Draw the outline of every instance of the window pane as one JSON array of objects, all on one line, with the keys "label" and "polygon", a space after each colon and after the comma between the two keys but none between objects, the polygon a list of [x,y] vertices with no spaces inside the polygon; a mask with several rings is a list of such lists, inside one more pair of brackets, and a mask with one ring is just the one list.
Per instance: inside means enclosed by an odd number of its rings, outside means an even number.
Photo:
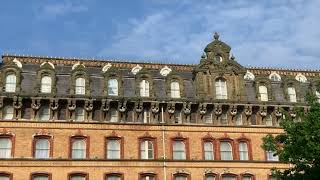
[{"label": "window pane", "polygon": [[75,121],[84,121],[84,109],[80,107],[77,107],[75,110]]},{"label": "window pane", "polygon": [[178,160],[182,160],[186,159],[185,146],[184,142],[182,141],[174,141],[173,144],[173,159]]},{"label": "window pane", "polygon": [[142,141],[140,145],[140,153],[141,159],[154,159],[154,148],[153,143],[152,141],[144,140],[146,141]]},{"label": "window pane", "polygon": [[14,110],[12,106],[5,106],[3,110],[3,119],[5,120],[9,120],[13,119],[14,114]]},{"label": "window pane", "polygon": [[267,156],[267,160],[270,161],[278,161],[279,160],[278,155],[274,154],[277,152],[272,151],[268,151],[266,152]]},{"label": "window pane", "polygon": [[213,146],[212,142],[204,142],[204,150],[205,160],[212,160],[214,159],[214,155]]},{"label": "window pane", "polygon": [[72,175],[71,180],[85,180],[86,178],[82,176],[73,176]]},{"label": "window pane", "polygon": [[297,102],[296,95],[296,93],[295,88],[291,87],[289,87],[288,90],[289,101],[292,102]]},{"label": "window pane", "polygon": [[228,142],[221,142],[220,145],[220,150],[221,160],[233,160],[232,149],[232,147],[230,143]]},{"label": "window pane", "polygon": [[0,180],[10,180],[8,176],[0,175]]},{"label": "window pane", "polygon": [[85,79],[83,78],[77,78],[76,81],[75,90],[75,94],[82,95],[86,94],[85,93]]},{"label": "window pane", "polygon": [[232,176],[224,176],[223,175],[222,180],[236,180],[236,178]]},{"label": "window pane", "polygon": [[81,139],[77,139],[73,141],[72,148],[72,158],[75,159],[81,159],[86,158],[86,144],[85,140]]},{"label": "window pane", "polygon": [[179,83],[177,82],[171,82],[171,97],[174,98],[180,98],[180,90]]},{"label": "window pane", "polygon": [[106,180],[120,180],[120,177],[118,176],[110,175],[112,176],[107,176]]},{"label": "window pane", "polygon": [[187,180],[187,177],[183,176],[175,176],[175,180]]},{"label": "window pane", "polygon": [[149,82],[145,80],[142,80],[140,83],[140,96],[143,97],[149,97]]},{"label": "window pane", "polygon": [[260,98],[261,101],[268,101],[268,91],[266,86],[259,86],[259,90]]},{"label": "window pane", "polygon": [[215,180],[215,176],[211,175],[206,175],[206,176],[205,180]]},{"label": "window pane", "polygon": [[251,176],[243,176],[242,180],[252,180]]},{"label": "window pane", "polygon": [[239,152],[240,160],[248,160],[248,150],[247,143],[243,142],[240,142],[239,145]]},{"label": "window pane", "polygon": [[0,158],[9,158],[11,157],[12,143],[10,138],[0,138]]},{"label": "window pane", "polygon": [[6,92],[15,92],[16,90],[16,75],[14,74],[10,74],[6,76],[5,91]]},{"label": "window pane", "polygon": [[[33,180],[48,180],[49,179],[48,176],[40,175],[42,176],[35,176],[34,175]],[[0,178],[0,180],[1,180],[1,179]]]},{"label": "window pane", "polygon": [[223,79],[218,79],[217,81],[216,79],[215,85],[216,95],[216,99],[227,99],[227,88],[226,81],[222,80]]},{"label": "window pane", "polygon": [[50,120],[50,108],[47,106],[42,106],[39,111],[39,120],[40,120],[46,121],[44,120]]},{"label": "window pane", "polygon": [[51,93],[52,85],[52,80],[50,76],[43,76],[41,79],[41,93]]},{"label": "window pane", "polygon": [[47,139],[37,139],[35,145],[35,158],[49,158],[49,154],[50,150],[49,140]]},{"label": "window pane", "polygon": [[116,79],[109,79],[108,82],[108,95],[113,96],[118,96],[118,80]]},{"label": "window pane", "polygon": [[146,175],[148,176],[144,176],[140,179],[143,180],[155,180],[155,177],[154,176]]},{"label": "window pane", "polygon": [[107,159],[120,159],[120,144],[119,140],[117,140],[109,139],[107,143]]}]

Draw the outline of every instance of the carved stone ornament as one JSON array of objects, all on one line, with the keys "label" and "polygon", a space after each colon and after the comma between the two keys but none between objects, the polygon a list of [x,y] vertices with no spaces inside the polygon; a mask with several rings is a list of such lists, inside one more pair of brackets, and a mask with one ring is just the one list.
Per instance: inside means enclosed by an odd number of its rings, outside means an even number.
[{"label": "carved stone ornament", "polygon": [[289,111],[289,115],[293,118],[295,118],[297,116],[295,110],[292,108],[290,108]]},{"label": "carved stone ornament", "polygon": [[110,107],[110,101],[108,100],[102,100],[102,111],[107,112],[109,111]]},{"label": "carved stone ornament", "polygon": [[233,117],[234,116],[237,114],[237,107],[236,106],[232,106],[230,109],[230,113]]},{"label": "carved stone ornament", "polygon": [[50,101],[50,108],[52,111],[56,111],[57,110],[59,106],[58,102],[54,99],[53,99],[51,100]]},{"label": "carved stone ornament", "polygon": [[260,107],[260,111],[259,112],[262,117],[266,117],[267,115],[267,111],[266,107]]},{"label": "carved stone ornament", "polygon": [[171,69],[167,66],[163,67],[160,71],[160,74],[165,77],[169,74],[171,74],[169,73],[173,70]]},{"label": "carved stone ornament", "polygon": [[199,111],[200,115],[205,115],[207,111],[207,107],[206,106],[208,105],[204,104],[201,103],[199,106]]},{"label": "carved stone ornament", "polygon": [[33,110],[39,110],[41,106],[40,100],[36,99],[32,99],[32,103],[31,106]]},{"label": "carved stone ornament", "polygon": [[13,108],[17,110],[21,109],[23,104],[22,103],[22,99],[20,96],[19,98],[16,96],[14,96],[13,101]]},{"label": "carved stone ornament", "polygon": [[135,75],[143,68],[139,65],[136,65],[136,66],[132,68],[131,72]]},{"label": "carved stone ornament", "polygon": [[175,110],[175,104],[171,103],[172,104],[168,104],[168,113],[170,114],[174,114]]},{"label": "carved stone ornament", "polygon": [[54,63],[53,65],[51,62],[44,62],[39,66],[41,67],[45,65],[46,64],[48,64],[53,68],[51,69],[55,69]]},{"label": "carved stone ornament", "polygon": [[72,66],[72,70],[76,69],[78,65],[79,67],[80,65],[84,67],[82,68],[85,68],[85,66],[79,62],[78,62]]},{"label": "carved stone ornament", "polygon": [[112,66],[109,62],[108,64],[106,64],[102,69],[103,74],[104,73],[108,71]]},{"label": "carved stone ornament", "polygon": [[143,110],[143,104],[140,102],[136,102],[136,105],[135,110],[137,113],[141,113]]},{"label": "carved stone ornament", "polygon": [[245,110],[244,111],[246,116],[251,116],[252,114],[252,106],[246,106]]},{"label": "carved stone ornament", "polygon": [[151,106],[151,111],[154,115],[155,114],[159,112],[159,103],[153,103]]},{"label": "carved stone ornament", "polygon": [[121,102],[118,103],[118,108],[119,112],[124,113],[126,111],[127,107],[126,106],[127,102],[125,101]]},{"label": "carved stone ornament", "polygon": [[76,109],[76,105],[74,101],[68,100],[69,101],[68,104],[68,110],[70,111],[74,111]]},{"label": "carved stone ornament", "polygon": [[86,100],[85,103],[84,108],[87,112],[91,112],[93,109],[93,104],[92,100]]},{"label": "carved stone ornament", "polygon": [[184,106],[183,111],[185,115],[190,115],[191,111],[191,107],[190,103],[184,103]]},{"label": "carved stone ornament", "polygon": [[277,118],[281,118],[282,114],[280,107],[277,107],[274,112],[274,113]]},{"label": "carved stone ornament", "polygon": [[16,59],[18,58],[14,58],[12,62],[16,64],[18,68],[19,66],[20,70],[22,67],[22,63],[18,60]]},{"label": "carved stone ornament", "polygon": [[214,111],[216,116],[220,116],[222,113],[222,109],[221,105],[217,104],[215,104],[214,108],[215,106]]}]

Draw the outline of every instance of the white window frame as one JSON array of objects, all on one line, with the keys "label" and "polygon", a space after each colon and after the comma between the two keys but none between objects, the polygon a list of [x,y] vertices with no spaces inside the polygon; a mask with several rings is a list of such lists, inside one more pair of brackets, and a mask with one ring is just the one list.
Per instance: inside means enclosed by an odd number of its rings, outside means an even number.
[{"label": "white window frame", "polygon": [[75,94],[78,95],[85,95],[86,87],[86,81],[84,77],[77,77],[75,81]]},{"label": "white window frame", "polygon": [[239,141],[239,159],[242,160],[249,160],[249,154],[248,147],[248,143],[246,142],[241,141],[240,143]]},{"label": "white window frame", "polygon": [[121,157],[121,141],[122,140],[118,139],[110,138],[112,139],[107,139],[107,159],[120,159]]},{"label": "white window frame", "polygon": [[[11,138],[9,137],[0,137],[0,158],[11,158],[12,156],[12,149],[13,143]],[[6,143],[6,144],[3,143],[7,142]]]},{"label": "white window frame", "polygon": [[227,90],[227,84],[225,80],[220,78],[216,80],[215,83],[216,99],[228,99]]},{"label": "white window frame", "polygon": [[140,143],[140,158],[143,159],[152,159],[156,158],[154,156],[154,142],[151,140],[142,140]]},{"label": "white window frame", "polygon": [[119,88],[118,80],[115,78],[111,78],[113,79],[109,79],[108,82],[108,95],[111,96],[118,96],[118,92]]},{"label": "white window frame", "polygon": [[297,102],[297,98],[296,91],[294,87],[288,87],[287,90],[289,102]]},{"label": "white window frame", "polygon": [[172,150],[173,158],[175,160],[186,160],[186,146],[185,141],[181,140],[174,140],[172,143],[172,148],[173,146]]},{"label": "white window frame", "polygon": [[40,92],[43,93],[51,93],[52,89],[52,78],[48,75],[44,75],[46,76],[42,76],[41,79],[41,85]]},{"label": "white window frame", "polygon": [[[34,151],[35,155],[34,153],[35,158],[40,159],[46,159],[50,157],[50,142],[48,138],[36,138],[35,140]],[[42,143],[46,143],[45,145],[43,144],[38,144],[42,142]]]},{"label": "white window frame", "polygon": [[264,85],[260,85],[259,88],[259,93],[260,97],[259,95],[260,101],[268,101],[268,88]]},{"label": "white window frame", "polygon": [[10,73],[12,74],[8,74],[5,79],[5,92],[9,92],[11,93],[16,92],[17,81],[17,77],[16,74]]},{"label": "white window frame", "polygon": [[266,151],[267,162],[268,161],[279,161],[279,159],[278,155],[275,155],[276,152],[274,151]]},{"label": "white window frame", "polygon": [[143,123],[150,123],[151,121],[151,114],[150,110],[146,110],[146,108],[143,112]]},{"label": "white window frame", "polygon": [[203,146],[204,150],[204,159],[207,160],[214,160],[214,146],[213,142],[209,141],[204,141],[203,145],[204,147]]},{"label": "white window frame", "polygon": [[172,98],[178,98],[182,97],[180,95],[180,85],[178,81],[174,81],[170,83],[171,97]]},{"label": "white window frame", "polygon": [[150,95],[150,85],[149,81],[145,80],[143,80],[139,83],[140,91],[140,96],[143,97],[149,97]]},{"label": "white window frame", "polygon": [[[73,139],[72,143],[71,156],[72,159],[85,159],[86,157],[87,146],[87,142],[86,139],[81,138],[77,139],[78,138],[74,139]],[[80,147],[75,147],[77,145]],[[75,144],[78,143],[80,144]],[[77,154],[80,153],[82,154]]]},{"label": "white window frame", "polygon": [[[226,141],[221,141],[220,144],[220,159],[223,160],[233,160],[233,153],[232,144],[230,142]],[[224,149],[225,148],[227,149]]]}]

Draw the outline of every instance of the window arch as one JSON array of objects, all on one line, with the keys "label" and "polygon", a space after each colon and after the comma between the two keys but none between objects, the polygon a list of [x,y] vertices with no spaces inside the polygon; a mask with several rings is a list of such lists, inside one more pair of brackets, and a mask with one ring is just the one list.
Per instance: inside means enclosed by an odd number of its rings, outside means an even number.
[{"label": "window arch", "polygon": [[12,180],[12,174],[8,172],[6,172],[0,171],[0,180]]},{"label": "window arch", "polygon": [[222,78],[218,78],[217,80],[216,78],[215,85],[216,99],[228,99],[227,92],[227,85],[226,81]]},{"label": "window arch", "polygon": [[86,89],[86,82],[85,78],[81,77],[77,77],[75,81],[75,94],[78,95],[85,95]]},{"label": "window arch", "polygon": [[69,173],[68,178],[70,180],[88,180],[89,178],[88,179],[88,174],[83,172],[72,172],[74,173]]},{"label": "window arch", "polygon": [[255,179],[254,175],[246,173],[241,175],[242,179],[243,180],[255,180]]},{"label": "window arch", "polygon": [[17,80],[16,74],[11,73],[7,75],[5,79],[5,92],[16,92]]},{"label": "window arch", "polygon": [[89,154],[88,147],[88,138],[83,136],[74,136],[76,137],[71,137],[70,153],[70,157],[73,159],[83,159],[87,158],[88,154]]},{"label": "window arch", "polygon": [[247,72],[244,76],[244,79],[248,81],[254,81],[255,77],[254,74],[248,71]]},{"label": "window arch", "polygon": [[300,82],[303,83],[307,83],[307,78],[303,75],[300,73],[296,75],[295,79]]},{"label": "window arch", "polygon": [[119,87],[118,80],[114,78],[112,78],[108,80],[108,95],[111,96],[118,96]]},{"label": "window arch", "polygon": [[43,77],[42,75],[41,82],[41,87],[40,92],[43,93],[51,93],[52,89],[52,78],[50,76],[46,75],[44,75]]},{"label": "window arch", "polygon": [[238,178],[238,176],[234,174],[230,174],[228,173],[229,174],[224,174],[220,175],[223,177],[220,179],[225,180],[237,180]]},{"label": "window arch", "polygon": [[170,84],[171,98],[178,98],[182,97],[180,95],[181,92],[180,91],[180,85],[178,81],[172,81]]},{"label": "window arch", "polygon": [[119,159],[123,158],[123,139],[122,137],[114,136],[108,136],[110,137],[106,137],[105,148],[106,159]]},{"label": "window arch", "polygon": [[12,120],[14,116],[14,110],[13,106],[8,105],[4,107],[3,110],[3,119],[6,120]]},{"label": "window arch", "polygon": [[177,173],[173,175],[174,180],[189,180],[190,178],[189,174],[183,173]]},{"label": "window arch", "polygon": [[264,85],[260,85],[259,88],[259,95],[260,101],[268,101],[268,90],[266,86]]},{"label": "window arch", "polygon": [[274,72],[269,75],[269,79],[272,81],[278,82],[281,81],[281,76],[278,74]]},{"label": "window arch", "polygon": [[38,172],[36,173],[32,173],[31,176],[31,180],[51,180],[51,174],[44,172]]},{"label": "window arch", "polygon": [[144,79],[142,80],[141,80],[139,84],[140,90],[140,96],[143,97],[149,97],[150,95],[150,88],[149,81]]},{"label": "window arch", "polygon": [[50,136],[35,136],[33,142],[33,157],[39,159],[46,159],[51,157],[52,155],[51,147],[52,145],[52,141]]},{"label": "window arch", "polygon": [[143,159],[155,159],[155,139],[153,138],[140,138],[140,158]]},{"label": "window arch", "polygon": [[13,147],[14,143],[13,140],[13,136],[1,135],[0,136],[0,158],[9,158],[13,157]]},{"label": "window arch", "polygon": [[217,180],[217,174],[211,173],[207,173],[209,174],[205,174],[205,176],[204,180]]},{"label": "window arch", "polygon": [[221,141],[220,142],[220,160],[232,160],[234,159],[233,154],[233,145],[231,141],[227,140],[223,140]]},{"label": "window arch", "polygon": [[156,174],[152,173],[140,173],[140,179],[138,180],[156,180]]},{"label": "window arch", "polygon": [[214,160],[214,145],[213,140],[204,140],[203,145],[204,155],[204,159],[207,160]]},{"label": "window arch", "polygon": [[107,173],[105,176],[105,180],[123,180],[123,174],[119,173]]},{"label": "window arch", "polygon": [[297,98],[296,91],[294,87],[288,87],[287,90],[289,102],[297,102]]}]

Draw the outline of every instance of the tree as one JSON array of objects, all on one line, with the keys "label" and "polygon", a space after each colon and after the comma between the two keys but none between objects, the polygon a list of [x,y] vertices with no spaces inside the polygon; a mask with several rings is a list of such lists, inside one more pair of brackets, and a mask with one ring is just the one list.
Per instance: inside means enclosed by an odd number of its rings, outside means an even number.
[{"label": "tree", "polygon": [[292,167],[286,170],[272,169],[274,175],[277,179],[292,180],[320,180],[320,105],[317,101],[315,96],[308,95],[307,98],[309,109],[308,113],[305,114],[302,109],[297,109],[297,116],[301,117],[301,121],[296,121],[290,117],[287,113],[284,113],[284,117],[279,125],[284,129],[284,133],[276,136],[268,135],[263,138],[263,143],[262,148],[267,151],[274,151],[279,157],[280,162],[288,163],[292,165]]}]

